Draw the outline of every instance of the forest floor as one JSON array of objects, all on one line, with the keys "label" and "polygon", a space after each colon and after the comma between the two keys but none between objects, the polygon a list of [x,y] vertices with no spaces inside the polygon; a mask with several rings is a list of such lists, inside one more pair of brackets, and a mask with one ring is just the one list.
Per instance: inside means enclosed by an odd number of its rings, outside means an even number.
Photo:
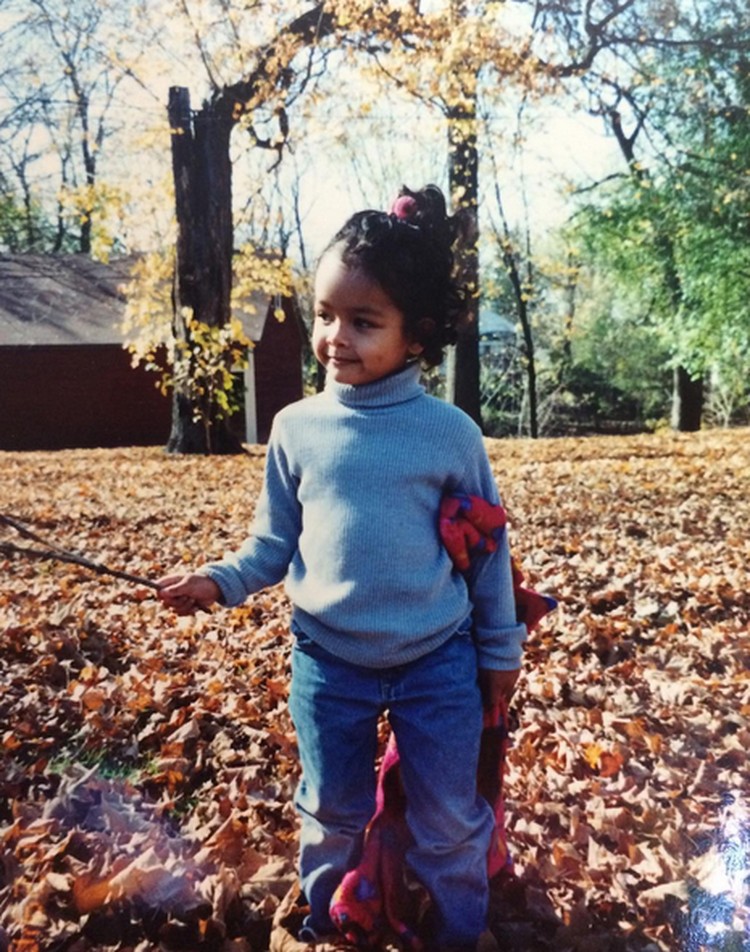
[{"label": "forest floor", "polygon": [[[750,937],[750,430],[486,443],[511,523],[511,543],[530,584],[560,601],[531,637],[514,706],[517,719],[506,774],[507,832],[517,877],[493,895],[492,926],[502,948],[516,952],[643,952],[647,950],[749,952]],[[291,800],[298,770],[294,735],[288,714],[289,605],[281,587],[258,594],[241,607],[180,619],[160,607],[151,590],[68,564],[16,556],[7,550],[0,557],[0,947],[19,952],[86,952],[101,949],[260,952],[268,947],[272,915],[295,880],[297,822]],[[243,458],[174,458],[154,449],[0,453],[1,511],[66,549],[149,579],[218,556],[243,541],[262,479],[264,448],[252,446]],[[7,526],[0,542],[33,546]]]}]

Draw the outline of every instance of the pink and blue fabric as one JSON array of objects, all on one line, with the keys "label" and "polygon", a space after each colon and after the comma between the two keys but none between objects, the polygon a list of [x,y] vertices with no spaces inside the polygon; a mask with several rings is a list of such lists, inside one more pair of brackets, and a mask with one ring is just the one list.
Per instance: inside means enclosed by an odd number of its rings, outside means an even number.
[{"label": "pink and blue fabric", "polygon": [[[361,949],[375,946],[387,930],[396,935],[404,949],[419,952],[425,947],[417,929],[420,899],[419,890],[407,886],[405,857],[411,841],[405,817],[406,802],[399,775],[399,755],[395,739],[391,733],[379,771],[375,812],[369,824],[360,864],[346,875],[334,894],[329,913],[340,932]],[[454,494],[445,497],[441,505],[439,523],[441,538],[457,570],[467,572],[475,558],[495,550],[507,523],[505,508],[475,496]],[[505,759],[509,744],[508,711],[504,705],[485,711],[477,782],[479,790],[494,810],[495,828],[487,858],[489,878],[512,871],[513,866],[506,838],[503,787]],[[557,601],[523,586],[524,576],[515,561],[512,568],[518,621],[533,629],[545,615],[556,607]]]}]

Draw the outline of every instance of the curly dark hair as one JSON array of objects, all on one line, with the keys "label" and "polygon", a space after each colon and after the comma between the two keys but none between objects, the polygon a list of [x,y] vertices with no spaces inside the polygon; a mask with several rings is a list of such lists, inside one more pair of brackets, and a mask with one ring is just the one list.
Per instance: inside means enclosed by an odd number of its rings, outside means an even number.
[{"label": "curly dark hair", "polygon": [[455,275],[454,248],[460,228],[456,216],[448,216],[443,192],[436,185],[429,185],[416,192],[402,186],[391,213],[368,209],[354,214],[334,236],[323,254],[336,247],[345,266],[359,269],[379,285],[404,316],[406,333],[423,347],[419,359],[425,367],[438,366],[444,357],[444,348],[456,341],[458,326],[466,310],[467,292]]}]

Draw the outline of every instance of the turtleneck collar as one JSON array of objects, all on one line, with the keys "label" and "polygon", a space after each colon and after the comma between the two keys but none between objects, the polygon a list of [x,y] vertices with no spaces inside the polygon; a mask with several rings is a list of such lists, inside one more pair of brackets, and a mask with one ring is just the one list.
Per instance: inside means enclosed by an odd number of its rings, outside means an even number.
[{"label": "turtleneck collar", "polygon": [[367,408],[384,407],[401,403],[414,399],[425,392],[419,380],[421,372],[418,363],[408,364],[403,370],[370,383],[356,386],[348,384],[340,384],[328,378],[326,382],[325,391],[343,405],[354,408]]}]

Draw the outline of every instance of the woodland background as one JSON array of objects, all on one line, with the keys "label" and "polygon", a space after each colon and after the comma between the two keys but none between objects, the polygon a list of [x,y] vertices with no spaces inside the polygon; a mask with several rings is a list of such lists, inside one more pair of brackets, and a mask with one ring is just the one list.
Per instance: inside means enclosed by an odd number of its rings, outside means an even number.
[{"label": "woodland background", "polygon": [[[748,429],[546,440],[488,440],[488,452],[511,519],[512,546],[533,586],[558,597],[559,607],[531,637],[514,707],[517,718],[507,772],[507,831],[519,881],[493,904],[493,929],[507,952],[746,952],[750,945],[750,816],[748,812],[750,723],[750,446]],[[0,553],[0,747],[0,919],[4,946],[19,952],[99,950],[257,952],[267,948],[272,915],[294,880],[296,822],[291,800],[298,769],[287,707],[290,608],[280,588],[257,594],[244,607],[179,619],[160,608],[151,591],[62,564]],[[213,557],[244,539],[262,475],[263,449],[252,447],[246,457],[173,457],[153,448],[0,455],[0,477],[5,507],[50,541],[148,578]],[[8,529],[0,541],[24,544]]]},{"label": "woodland background", "polygon": [[[294,283],[308,318],[310,269],[327,236],[357,207],[388,207],[399,185],[437,181],[475,221],[477,242],[464,262],[484,316],[459,343],[456,369],[436,383],[495,435],[654,429],[672,418],[680,429],[747,422],[750,361],[749,260],[750,13],[740,0],[554,0],[432,0],[295,2],[211,0],[119,4],[110,0],[3,0],[0,17],[0,250],[138,255],[127,324],[134,353],[147,364],[167,353],[166,376],[216,428],[227,406],[228,366],[237,360],[230,305],[253,286]],[[258,248],[286,255],[291,271],[263,269]],[[176,311],[169,294],[178,243],[179,300]],[[477,360],[477,332],[485,334],[491,353]],[[200,404],[206,391],[219,396],[208,410]],[[200,245],[208,260],[192,259]]]}]

